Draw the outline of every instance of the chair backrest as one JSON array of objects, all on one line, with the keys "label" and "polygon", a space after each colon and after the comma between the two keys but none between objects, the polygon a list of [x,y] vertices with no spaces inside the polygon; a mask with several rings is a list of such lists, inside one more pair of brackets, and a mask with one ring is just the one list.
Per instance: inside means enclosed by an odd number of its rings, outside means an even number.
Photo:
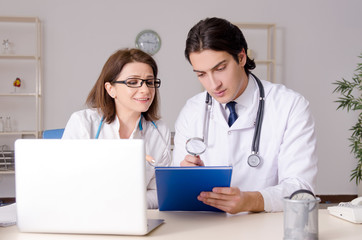
[{"label": "chair backrest", "polygon": [[64,128],[60,129],[56,129],[44,130],[42,136],[43,139],[61,139],[64,131]]}]

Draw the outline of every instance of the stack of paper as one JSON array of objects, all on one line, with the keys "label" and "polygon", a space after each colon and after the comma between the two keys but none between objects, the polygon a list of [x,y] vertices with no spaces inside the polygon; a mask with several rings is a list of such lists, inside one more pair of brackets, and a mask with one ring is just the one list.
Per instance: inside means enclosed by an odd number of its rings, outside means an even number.
[{"label": "stack of paper", "polygon": [[16,203],[8,205],[7,205],[0,207],[0,227],[4,227],[14,225],[16,224]]}]

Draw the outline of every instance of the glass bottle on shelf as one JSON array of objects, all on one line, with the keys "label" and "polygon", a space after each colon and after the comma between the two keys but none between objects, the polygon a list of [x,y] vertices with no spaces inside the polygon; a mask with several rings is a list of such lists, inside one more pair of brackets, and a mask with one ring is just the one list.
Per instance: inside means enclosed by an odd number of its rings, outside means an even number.
[{"label": "glass bottle on shelf", "polygon": [[7,116],[5,120],[4,129],[5,132],[10,132],[12,131],[11,126],[11,120],[10,116]]},{"label": "glass bottle on shelf", "polygon": [[9,39],[4,39],[2,44],[3,46],[3,54],[9,54],[10,52],[10,43]]},{"label": "glass bottle on shelf", "polygon": [[2,117],[0,115],[0,132],[4,132],[4,122]]}]

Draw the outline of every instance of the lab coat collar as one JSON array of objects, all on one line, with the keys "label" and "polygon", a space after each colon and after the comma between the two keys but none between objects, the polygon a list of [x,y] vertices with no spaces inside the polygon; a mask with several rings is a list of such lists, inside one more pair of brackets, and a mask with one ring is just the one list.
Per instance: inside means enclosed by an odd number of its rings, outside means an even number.
[{"label": "lab coat collar", "polygon": [[222,104],[217,101],[213,98],[213,104],[211,116],[217,123],[223,125],[221,126],[230,130],[244,129],[247,128],[254,127],[258,105],[259,101],[257,101],[259,94],[259,90],[256,85],[255,79],[249,74],[249,79],[247,87],[244,91],[238,98],[234,100],[238,103],[236,106],[237,112],[242,112],[242,116],[239,115],[238,119],[234,123],[231,127],[228,126],[227,121],[224,114],[225,110],[226,104]]},{"label": "lab coat collar", "polygon": [[128,138],[131,139],[139,139],[143,138],[143,130],[141,130],[139,126],[141,120],[141,125],[144,126],[143,121],[143,119],[141,115],[136,122],[136,125],[130,137]]},{"label": "lab coat collar", "polygon": [[252,75],[249,75],[249,78],[247,86],[243,93],[236,99],[233,101],[237,102],[237,106],[242,106],[246,108],[253,106],[254,100],[255,91],[257,91],[256,83]]},{"label": "lab coat collar", "polygon": [[[141,139],[142,137],[142,132],[139,128],[139,121],[141,121],[142,126],[145,127],[145,125],[142,117],[140,116],[136,122],[135,128],[134,129],[129,138],[130,139]],[[119,128],[120,126],[118,117],[117,115],[115,122],[114,120],[111,124],[110,122],[110,127],[114,130],[113,132],[117,134],[118,138],[120,138],[118,132],[119,132]]]}]

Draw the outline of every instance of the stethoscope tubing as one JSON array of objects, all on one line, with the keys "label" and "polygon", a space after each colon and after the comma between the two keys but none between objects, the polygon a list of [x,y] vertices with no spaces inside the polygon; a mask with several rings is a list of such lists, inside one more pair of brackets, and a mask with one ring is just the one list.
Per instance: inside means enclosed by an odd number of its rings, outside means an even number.
[{"label": "stethoscope tubing", "polygon": [[[153,121],[151,121],[152,125],[154,126],[158,133],[161,137],[162,140],[165,145],[166,146],[167,146],[167,142],[166,141],[162,135],[155,122]],[[98,127],[97,132],[95,138],[96,139],[98,139],[100,134],[101,130],[104,120],[104,116],[102,116],[100,123]],[[139,129],[142,133],[143,130],[143,127],[140,118],[139,123]],[[155,163],[151,163],[147,161],[150,165],[150,166],[155,167],[156,165],[156,161]],[[167,150],[167,154],[170,160],[171,160],[170,152],[168,151]],[[142,114],[141,117],[142,119]]]},{"label": "stethoscope tubing", "polygon": [[99,124],[95,138],[96,139],[100,138],[99,137],[99,136],[101,129],[102,126],[104,121],[104,116],[102,116],[100,124]]},{"label": "stethoscope tubing", "polygon": [[257,154],[258,154],[259,149],[260,137],[262,124],[263,120],[264,110],[264,105],[265,97],[264,88],[260,80],[252,73],[250,73],[255,79],[258,85],[259,89],[259,95],[260,93],[259,99],[259,103],[256,120],[256,124],[254,134],[252,145],[252,150],[251,148],[252,153]]},{"label": "stethoscope tubing", "polygon": [[[257,167],[260,163],[260,157],[258,156],[260,140],[261,131],[264,113],[265,94],[263,85],[258,77],[257,77],[252,73],[250,73],[254,78],[255,79],[259,89],[259,102],[256,119],[255,123],[255,127],[252,144],[251,149],[251,155],[255,155],[258,159],[258,162],[255,164],[251,164],[248,160],[248,164],[252,167]],[[204,142],[207,147],[207,139],[206,135],[208,131],[209,127],[210,111],[212,103],[212,99],[209,93],[207,91],[206,95],[205,106],[205,111],[203,137]]]}]

